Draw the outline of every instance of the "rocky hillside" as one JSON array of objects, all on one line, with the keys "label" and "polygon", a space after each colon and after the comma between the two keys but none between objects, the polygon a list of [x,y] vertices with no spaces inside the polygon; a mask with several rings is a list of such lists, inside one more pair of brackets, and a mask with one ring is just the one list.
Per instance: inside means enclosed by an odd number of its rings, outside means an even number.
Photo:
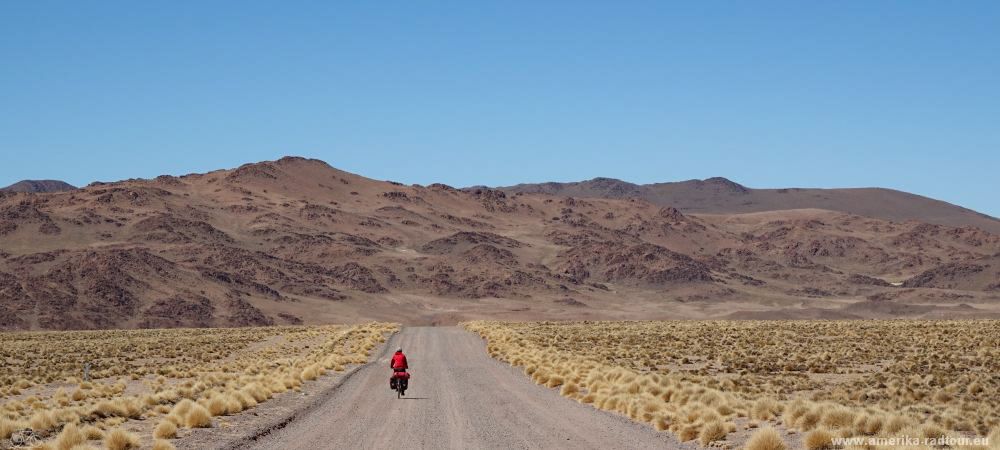
[{"label": "rocky hillside", "polygon": [[945,289],[981,290],[993,292],[1000,292],[1000,253],[992,256],[978,259],[955,262],[943,264],[923,272],[907,280],[902,284],[906,287],[931,287]]},{"label": "rocky hillside", "polygon": [[0,192],[0,329],[49,329],[256,325],[337,322],[377,319],[419,323],[449,323],[475,317],[530,319],[761,317],[979,317],[997,315],[1000,298],[992,286],[975,277],[950,276],[946,282],[933,275],[956,265],[979,264],[1000,253],[1000,237],[978,228],[891,221],[834,211],[811,209],[745,214],[693,214],[631,196],[608,199],[513,193],[484,188],[460,190],[445,185],[411,186],[369,179],[335,169],[321,161],[291,157],[202,174],[95,184],[73,191],[44,194]]}]

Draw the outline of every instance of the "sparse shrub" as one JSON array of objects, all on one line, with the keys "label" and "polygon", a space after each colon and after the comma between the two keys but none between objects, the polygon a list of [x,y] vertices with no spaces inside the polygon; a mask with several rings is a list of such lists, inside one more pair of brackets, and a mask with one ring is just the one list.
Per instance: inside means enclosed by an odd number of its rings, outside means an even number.
[{"label": "sparse shrub", "polygon": [[98,403],[94,410],[94,414],[100,417],[124,417],[128,415],[128,411],[125,406],[124,402],[119,399],[112,401],[102,401]]},{"label": "sparse shrub", "polygon": [[164,419],[173,423],[177,426],[185,426],[185,419],[186,415],[183,416],[175,412],[170,412]]},{"label": "sparse shrub", "polygon": [[751,418],[758,420],[769,420],[777,415],[781,409],[777,402],[773,399],[765,397],[757,400],[754,404],[751,410]]},{"label": "sparse shrub", "polygon": [[[326,369],[324,368],[322,364],[317,363],[309,366],[303,371],[303,380],[314,380],[321,376],[325,374]],[[308,376],[306,375],[308,371]]]},{"label": "sparse shrub", "polygon": [[82,431],[85,436],[87,440],[103,440],[105,433],[100,429],[94,426],[87,426],[82,429]]},{"label": "sparse shrub", "polygon": [[803,442],[804,445],[807,450],[821,450],[833,448],[833,440],[835,436],[826,429],[817,429],[807,433],[804,437]]},{"label": "sparse shrub", "polygon": [[896,434],[909,426],[911,424],[904,417],[896,415],[896,416],[891,417],[884,427],[884,431],[890,434]]},{"label": "sparse shrub", "polygon": [[935,393],[933,397],[933,401],[939,403],[946,403],[952,400],[952,397],[950,393],[944,390],[940,390]]},{"label": "sparse shrub", "polygon": [[854,413],[845,408],[834,408],[823,413],[820,423],[829,428],[837,429],[848,428],[853,424],[854,418]]},{"label": "sparse shrub", "polygon": [[206,403],[205,406],[210,414],[213,416],[219,416],[227,414],[227,404],[224,398],[221,395],[210,398]]},{"label": "sparse shrub", "polygon": [[109,450],[126,450],[135,449],[140,447],[140,440],[138,436],[132,433],[119,428],[117,428],[106,434],[104,441],[105,447]]},{"label": "sparse shrub", "polygon": [[206,428],[211,427],[212,423],[211,418],[212,416],[206,408],[200,405],[196,404],[191,406],[185,417],[185,425],[189,428]]},{"label": "sparse shrub", "polygon": [[806,431],[810,430],[814,428],[819,424],[822,417],[819,411],[815,410],[811,410],[801,415],[795,425],[800,429]]},{"label": "sparse shrub", "polygon": [[699,441],[702,446],[707,446],[712,442],[724,439],[727,433],[727,427],[722,423],[717,421],[713,421],[702,426],[699,436]]},{"label": "sparse shrub", "polygon": [[692,440],[698,437],[700,432],[699,426],[692,424],[683,427],[678,434],[678,439],[685,442]]},{"label": "sparse shrub", "polygon": [[883,418],[875,415],[861,415],[856,418],[855,423],[855,428],[858,434],[872,436],[878,434],[882,429],[884,425]]},{"label": "sparse shrub", "polygon": [[75,423],[69,423],[62,428],[64,429],[60,432],[55,441],[55,447],[61,450],[69,450],[75,446],[86,442],[86,436],[81,431]]},{"label": "sparse shrub", "polygon": [[769,427],[757,430],[751,437],[745,446],[745,450],[786,450],[787,447],[780,435],[775,429]]},{"label": "sparse shrub", "polygon": [[921,428],[921,435],[925,438],[936,439],[945,436],[945,430],[939,426],[934,424],[927,424]]},{"label": "sparse shrub", "polygon": [[667,431],[670,427],[670,423],[667,416],[661,414],[654,417],[652,421],[652,424],[655,430],[660,431]]},{"label": "sparse shrub", "polygon": [[784,409],[782,417],[785,424],[795,424],[804,415],[809,412],[809,406],[801,399],[797,399],[792,402]]},{"label": "sparse shrub", "polygon": [[547,381],[545,382],[545,386],[551,388],[556,387],[562,385],[564,382],[564,378],[558,375],[554,375],[549,377]]},{"label": "sparse shrub", "polygon": [[152,450],[176,450],[176,448],[170,441],[163,439],[156,439],[152,447]]},{"label": "sparse shrub", "polygon": [[166,439],[172,439],[176,437],[177,431],[177,424],[169,420],[165,420],[158,423],[154,430],[153,435],[155,438]]},{"label": "sparse shrub", "polygon": [[36,431],[46,431],[55,428],[57,424],[57,419],[52,411],[39,411],[33,415],[29,420],[29,424],[32,429]]},{"label": "sparse shrub", "polygon": [[101,450],[99,448],[86,443],[82,443],[84,444],[79,444],[71,448],[70,450]]},{"label": "sparse shrub", "polygon": [[175,405],[171,413],[176,415],[182,417],[186,416],[195,403],[189,399],[184,399]]},{"label": "sparse shrub", "polygon": [[239,405],[240,411],[256,406],[258,403],[251,395],[241,390],[234,393],[232,395],[233,398],[238,401]]},{"label": "sparse shrub", "polygon": [[23,429],[28,425],[23,422],[14,421],[1,416],[0,417],[0,439],[6,439],[10,438],[11,434],[16,431]]}]

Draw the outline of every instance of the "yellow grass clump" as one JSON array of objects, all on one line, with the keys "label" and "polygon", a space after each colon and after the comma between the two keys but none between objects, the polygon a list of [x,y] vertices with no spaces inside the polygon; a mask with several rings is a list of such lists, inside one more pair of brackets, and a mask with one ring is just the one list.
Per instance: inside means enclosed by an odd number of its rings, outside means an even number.
[{"label": "yellow grass clump", "polygon": [[821,450],[833,448],[833,440],[835,437],[831,432],[825,429],[817,429],[807,433],[804,437],[803,442],[804,445],[807,450]]},{"label": "yellow grass clump", "polygon": [[60,450],[69,450],[78,445],[85,443],[87,440],[86,435],[81,431],[77,425],[73,423],[69,423],[64,427],[55,440],[55,447]]},{"label": "yellow grass clump", "polygon": [[722,422],[716,421],[712,421],[701,428],[699,435],[699,441],[703,446],[707,446],[712,442],[724,439],[727,433],[727,427]]},{"label": "yellow grass clump", "polygon": [[781,409],[778,403],[772,398],[765,397],[759,399],[753,404],[751,412],[751,418],[758,420],[768,420],[777,416]]},{"label": "yellow grass clump", "polygon": [[127,450],[139,448],[141,444],[139,437],[133,433],[124,430],[119,428],[117,428],[106,434],[104,441],[105,447],[109,450]]},{"label": "yellow grass clump", "polygon": [[87,426],[82,429],[82,431],[87,440],[103,440],[105,433],[101,429],[94,426]]},{"label": "yellow grass clump", "polygon": [[747,450],[785,450],[787,447],[780,434],[774,429],[769,427],[757,430],[751,437],[744,448]]},{"label": "yellow grass clump", "polygon": [[185,426],[189,428],[207,428],[212,426],[211,416],[212,416],[208,409],[203,406],[196,404],[190,408],[185,417]]},{"label": "yellow grass clump", "polygon": [[84,444],[80,444],[75,446],[70,449],[72,450],[101,450],[99,448],[89,444],[85,443]]},{"label": "yellow grass clump", "polygon": [[6,439],[10,438],[11,434],[16,431],[26,428],[28,426],[25,422],[21,422],[8,419],[4,417],[0,416],[0,439]]},{"label": "yellow grass clump", "polygon": [[47,431],[56,427],[58,423],[57,419],[53,411],[39,411],[31,416],[28,422],[31,428],[36,431]]},{"label": "yellow grass clump", "polygon": [[156,439],[153,444],[152,450],[176,450],[176,448],[170,441],[162,439]]},{"label": "yellow grass clump", "polygon": [[153,435],[155,438],[164,439],[172,439],[176,437],[177,433],[177,424],[169,420],[165,420],[160,422],[159,422],[154,430]]}]

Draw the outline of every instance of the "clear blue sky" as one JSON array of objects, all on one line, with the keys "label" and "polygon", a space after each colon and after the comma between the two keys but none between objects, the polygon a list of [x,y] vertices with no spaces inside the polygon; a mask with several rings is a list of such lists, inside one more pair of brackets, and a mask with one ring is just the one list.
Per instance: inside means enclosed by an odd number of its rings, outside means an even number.
[{"label": "clear blue sky", "polygon": [[32,0],[0,2],[0,186],[24,178],[56,178],[75,183],[204,171],[293,154],[315,157],[361,175],[410,183],[487,184],[575,180],[606,176],[642,183],[723,176],[753,187],[890,187],[935,197],[1000,217],[1000,1],[714,2],[461,1],[449,2],[55,2]]}]

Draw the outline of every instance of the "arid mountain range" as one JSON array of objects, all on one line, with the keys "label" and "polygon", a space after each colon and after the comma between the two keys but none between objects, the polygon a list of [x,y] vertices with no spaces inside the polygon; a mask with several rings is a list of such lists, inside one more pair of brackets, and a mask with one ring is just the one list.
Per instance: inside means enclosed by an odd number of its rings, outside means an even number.
[{"label": "arid mountain range", "polygon": [[973,226],[1000,235],[1000,219],[938,200],[890,189],[877,188],[829,189],[801,188],[766,189],[748,188],[725,178],[717,177],[707,179],[639,185],[611,178],[597,178],[581,182],[559,183],[522,184],[501,189],[510,193],[538,193],[566,196],[622,199],[629,198],[641,198],[657,205],[674,207],[686,213],[744,213],[807,208],[829,210],[893,221],[913,220],[927,223],[951,226]]},{"label": "arid mountain range", "polygon": [[61,192],[74,190],[77,188],[63,181],[55,180],[23,180],[6,187],[0,188],[0,192],[16,192],[39,193]]},{"label": "arid mountain range", "polygon": [[[812,204],[802,192],[754,194],[745,202],[726,200],[698,209],[700,197],[685,198],[675,190],[660,197],[590,194],[593,190],[523,193],[526,189],[453,188],[445,185],[411,186],[365,178],[335,169],[321,161],[291,157],[202,174],[94,184],[76,190],[46,194],[0,192],[0,329],[52,329],[252,325],[392,320],[408,323],[449,323],[472,318],[526,319],[809,318],[920,317],[1000,317],[1000,235],[987,231],[991,218],[922,197],[882,190],[850,190],[856,201],[832,190]],[[704,180],[693,191],[747,189],[725,180]],[[894,203],[879,209],[886,191]],[[675,197],[680,208],[665,203]]]}]

